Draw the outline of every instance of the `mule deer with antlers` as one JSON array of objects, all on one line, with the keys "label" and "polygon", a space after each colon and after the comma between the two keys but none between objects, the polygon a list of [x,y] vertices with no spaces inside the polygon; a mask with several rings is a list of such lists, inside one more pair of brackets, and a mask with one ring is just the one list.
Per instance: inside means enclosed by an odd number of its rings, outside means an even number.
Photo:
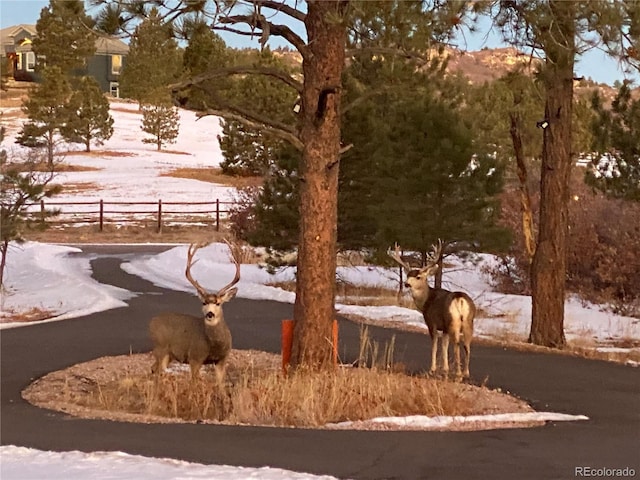
[{"label": "mule deer with antlers", "polygon": [[[405,270],[407,278],[405,286],[410,288],[415,305],[422,313],[432,341],[432,355],[430,373],[434,373],[437,369],[438,337],[441,341],[443,370],[447,375],[449,370],[448,357],[449,342],[453,342],[456,372],[456,377],[469,377],[470,350],[473,333],[473,322],[476,310],[474,302],[466,293],[457,291],[453,292],[440,288],[429,288],[428,277],[436,273],[438,266],[438,262],[442,252],[442,244],[440,240],[432,249],[425,266],[419,269],[413,269],[401,258],[400,247],[396,244],[394,250],[389,249],[388,254],[394,260]],[[461,368],[460,345],[461,340],[464,344],[465,356],[464,372]]]},{"label": "mule deer with antlers", "polygon": [[191,272],[197,250],[209,244],[190,244],[187,253],[186,277],[195,288],[202,303],[203,317],[177,313],[163,313],[150,320],[149,331],[154,346],[153,354],[156,359],[151,371],[158,374],[165,370],[172,360],[189,364],[193,381],[197,379],[202,365],[213,363],[217,380],[220,384],[224,378],[227,358],[231,350],[232,344],[231,333],[224,319],[222,305],[236,296],[237,290],[234,286],[240,279],[240,259],[236,249],[227,241],[236,270],[233,280],[216,293],[209,293],[194,279]]}]

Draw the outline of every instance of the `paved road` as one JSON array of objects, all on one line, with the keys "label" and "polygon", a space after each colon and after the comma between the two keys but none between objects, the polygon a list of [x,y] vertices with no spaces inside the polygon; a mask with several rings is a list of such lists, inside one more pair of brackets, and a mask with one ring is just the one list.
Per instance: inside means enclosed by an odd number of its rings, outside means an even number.
[{"label": "paved road", "polygon": [[[94,276],[101,282],[113,284],[139,293],[127,306],[77,319],[6,330],[0,332],[1,387],[1,444],[24,446],[45,450],[120,451],[147,456],[167,457],[209,464],[226,464],[252,467],[267,466],[352,479],[575,479],[575,467],[610,468],[632,467],[640,478],[640,370],[629,367],[569,357],[512,351],[498,348],[474,347],[471,375],[479,382],[487,377],[489,386],[499,386],[529,401],[536,409],[588,415],[589,421],[559,423],[533,429],[474,432],[378,432],[334,431],[201,425],[152,425],[78,419],[37,408],[22,400],[20,393],[31,381],[51,371],[105,355],[116,355],[151,350],[146,331],[148,319],[157,312],[168,309],[198,312],[198,305],[191,294],[163,290],[118,268],[122,260],[152,252],[152,247],[122,247],[84,247],[86,254],[100,254],[92,261]],[[235,347],[279,351],[279,320],[292,317],[292,306],[281,303],[236,299],[225,306],[225,316],[233,333]],[[417,372],[425,368],[429,357],[426,336],[372,329],[372,336],[382,342],[396,334],[396,358]],[[358,327],[348,322],[340,322],[340,354],[349,361],[357,355]]]}]

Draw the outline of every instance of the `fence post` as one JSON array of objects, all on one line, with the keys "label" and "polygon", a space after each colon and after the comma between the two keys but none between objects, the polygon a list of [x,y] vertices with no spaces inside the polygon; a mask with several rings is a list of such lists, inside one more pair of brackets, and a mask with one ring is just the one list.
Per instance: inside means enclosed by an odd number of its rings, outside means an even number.
[{"label": "fence post", "polygon": [[157,225],[157,233],[161,233],[162,231],[162,201],[160,198],[158,201],[158,206]]},{"label": "fence post", "polygon": [[216,231],[219,231],[220,225],[220,203],[219,199],[216,199]]},{"label": "fence post", "polygon": [[40,200],[40,204],[41,222],[43,222],[44,224],[46,217],[46,213],[44,199],[42,199]]},{"label": "fence post", "polygon": [[104,215],[104,203],[103,199],[100,199],[99,206],[99,231],[101,232],[103,231]]}]

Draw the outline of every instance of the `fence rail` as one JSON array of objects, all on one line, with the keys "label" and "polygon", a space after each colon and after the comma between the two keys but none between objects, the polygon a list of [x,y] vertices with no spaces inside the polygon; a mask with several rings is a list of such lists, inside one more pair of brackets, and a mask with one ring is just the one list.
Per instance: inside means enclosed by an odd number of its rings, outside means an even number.
[{"label": "fence rail", "polygon": [[196,224],[213,225],[218,232],[222,221],[227,219],[232,205],[237,205],[237,202],[223,201],[217,199],[210,201],[184,202],[162,201],[164,200],[135,202],[121,201],[106,201],[102,199],[98,201],[50,201],[44,200],[29,205],[27,210],[31,217],[44,219],[47,212],[53,210],[59,213],[46,221],[53,224],[97,224],[101,232],[106,224],[125,223],[139,223],[151,220],[155,221],[157,230],[160,234],[164,225],[177,224]]}]

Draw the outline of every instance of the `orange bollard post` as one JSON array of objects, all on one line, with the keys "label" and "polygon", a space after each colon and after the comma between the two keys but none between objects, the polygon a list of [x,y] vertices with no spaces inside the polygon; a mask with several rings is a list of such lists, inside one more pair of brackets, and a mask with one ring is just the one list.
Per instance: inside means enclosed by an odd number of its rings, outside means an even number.
[{"label": "orange bollard post", "polygon": [[[290,363],[293,339],[294,324],[294,320],[282,320],[281,325],[281,344],[282,366],[282,372],[286,375],[289,364]],[[333,320],[332,327],[332,353],[334,366],[338,364],[338,324],[337,320]]]},{"label": "orange bollard post", "polygon": [[294,320],[283,320],[281,323],[281,344],[282,362],[282,366],[283,374],[286,375],[290,360],[293,340]]},{"label": "orange bollard post", "polygon": [[334,365],[338,365],[338,324],[337,320],[334,319],[332,326],[332,335],[333,357],[333,361]]}]

